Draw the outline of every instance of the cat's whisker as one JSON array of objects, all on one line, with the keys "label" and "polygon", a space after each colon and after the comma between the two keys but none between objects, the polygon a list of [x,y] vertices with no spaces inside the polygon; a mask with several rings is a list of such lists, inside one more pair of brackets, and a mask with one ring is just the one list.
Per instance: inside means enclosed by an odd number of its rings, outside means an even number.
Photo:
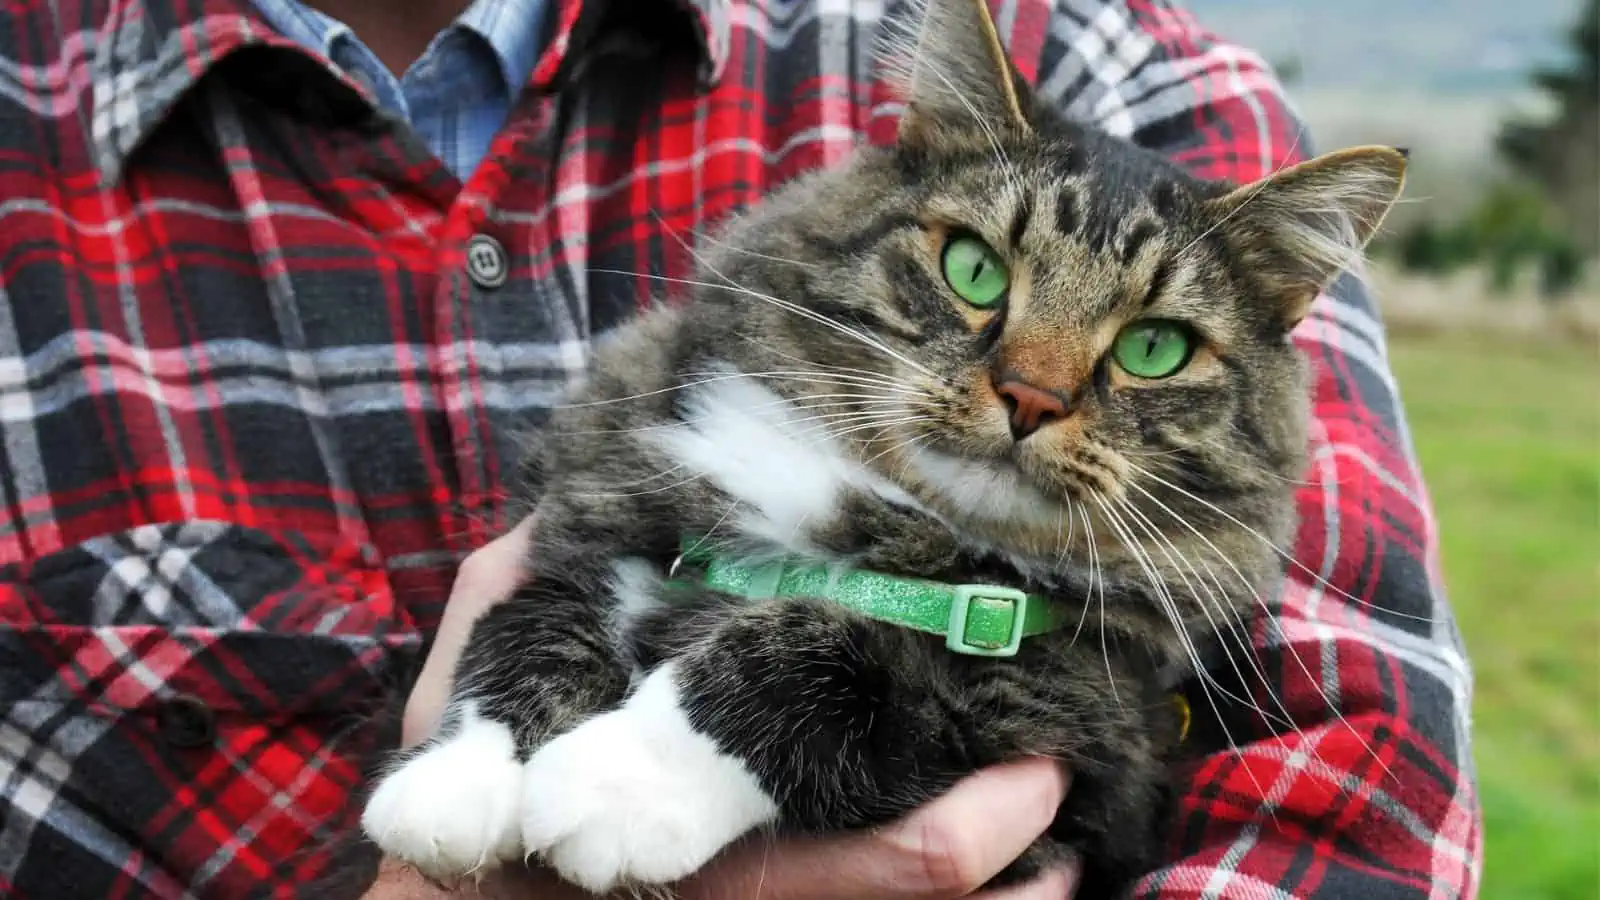
[{"label": "cat's whisker", "polygon": [[[887,421],[877,421],[856,425],[830,434],[830,437],[837,439],[851,433],[870,428],[886,429],[897,426],[930,420],[929,416],[915,415]],[[879,438],[868,438],[868,443]]]},{"label": "cat's whisker", "polygon": [[[728,276],[691,247],[684,245],[687,252],[696,263],[722,280],[722,285],[690,279],[676,279],[665,276],[648,275],[633,273],[640,276],[715,290],[728,290],[768,302],[788,311],[820,323],[916,368],[921,367],[917,363],[897,353],[880,341],[863,332],[840,323],[827,316],[784,299],[747,288]],[[931,375],[930,371],[923,368],[924,372]]]},{"label": "cat's whisker", "polygon": [[[917,387],[885,379],[873,379],[822,372],[773,370],[761,372],[737,372],[734,377],[781,379],[798,383],[811,383],[828,386],[855,386],[860,389],[877,388],[911,396],[932,397],[928,392]],[[719,374],[714,372],[686,372],[687,377],[707,376]]]},{"label": "cat's whisker", "polygon": [[1219,507],[1129,461],[1129,466],[1137,473],[1166,488],[1208,508],[1260,541],[1286,562],[1300,570],[1323,587],[1351,603],[1389,615],[1418,622],[1433,623],[1433,617],[1412,615],[1383,607],[1350,595],[1308,568],[1260,532]]},{"label": "cat's whisker", "polygon": [[[904,409],[905,397],[888,397],[872,394],[837,393],[833,394],[805,395],[801,401],[849,400],[856,401],[851,403],[811,402],[792,401],[785,398],[748,407],[753,410],[790,406],[801,409],[820,409],[836,407],[895,405]],[[710,417],[694,416],[662,423],[625,428],[572,430],[552,428],[552,433],[568,436],[611,434],[634,434],[688,427],[708,422]]]},{"label": "cat's whisker", "polygon": [[[1162,607],[1174,628],[1181,647],[1189,659],[1202,693],[1216,718],[1225,738],[1234,754],[1242,758],[1242,751],[1234,738],[1213,692],[1213,688],[1225,696],[1230,695],[1207,671],[1183,624],[1182,619],[1173,601],[1166,583],[1142,546],[1099,491],[1092,493],[1105,516],[1108,523],[1149,579],[1162,603]],[[1265,791],[1252,770],[1246,765],[1245,769],[1265,797]]]},{"label": "cat's whisker", "polygon": [[850,327],[822,314],[789,301],[733,284],[720,285],[709,282],[658,275],[596,268],[590,271],[648,278],[671,283],[700,287],[712,290],[727,290],[772,304],[784,310],[816,322],[897,360],[912,368],[938,380],[943,380],[938,374],[862,331]]},{"label": "cat's whisker", "polygon": [[[1278,620],[1270,606],[1228,556],[1198,529],[1143,487],[1135,482],[1130,482],[1131,486],[1199,539],[1228,567],[1268,618],[1273,621]],[[1293,659],[1302,673],[1318,693],[1324,705],[1337,719],[1361,744],[1366,752],[1375,759],[1390,777],[1394,777],[1388,766],[1376,753],[1362,734],[1351,725],[1336,704],[1321,687],[1320,679],[1311,672],[1309,667],[1292,648],[1285,648],[1285,654]]]},{"label": "cat's whisker", "polygon": [[[1089,541],[1091,556],[1095,553],[1092,537],[1088,530],[1088,515],[1084,506],[1074,502],[1071,498],[1067,498],[1064,503],[1068,514],[1069,530],[1072,526],[1073,513],[1076,512],[1083,517]],[[1080,612],[1080,619],[1069,642],[1068,647],[1075,647],[1085,623],[1090,606],[1087,596]],[[1091,567],[1091,591],[1094,586],[1094,567]],[[1108,677],[1110,673],[1109,664],[1109,656],[1107,656]],[[1070,548],[1070,529],[1068,543]]]},{"label": "cat's whisker", "polygon": [[[1289,478],[1264,466],[1255,466],[1252,470],[1282,483],[1299,487],[1309,487],[1316,486],[1315,483],[1303,480]],[[1196,443],[1209,446],[1224,453],[1233,454],[1233,450],[1214,437],[1200,438]]]},{"label": "cat's whisker", "polygon": [[1137,458],[1159,458],[1172,456],[1182,452],[1186,448],[1175,448],[1170,450],[1160,451],[1145,452],[1123,449],[1116,451],[1119,455]]},{"label": "cat's whisker", "polygon": [[651,214],[667,233],[686,250],[692,254],[696,251],[689,243],[683,240],[681,233],[686,232],[695,237],[697,241],[717,246],[742,255],[800,268],[812,269],[823,268],[820,264],[781,257],[756,251],[721,239],[709,231],[690,228],[681,230],[672,228],[661,215],[652,209]]},{"label": "cat's whisker", "polygon": [[871,427],[886,429],[897,425],[925,420],[926,416],[913,414],[906,410],[881,410],[862,413],[848,413],[839,419],[817,422],[795,433],[794,437],[810,439],[805,446],[812,446],[826,441],[835,440],[851,432]]},{"label": "cat's whisker", "polygon": [[897,409],[866,411],[844,411],[829,413],[821,413],[791,421],[788,425],[799,425],[809,423],[819,423],[796,432],[796,436],[808,436],[818,429],[860,422],[870,422],[894,420],[898,421],[913,414],[902,408]]},{"label": "cat's whisker", "polygon": [[574,495],[595,498],[604,498],[617,499],[652,495],[662,493],[679,488],[692,483],[705,477],[705,473],[698,473],[690,477],[662,487],[632,492],[596,492],[574,491]]},{"label": "cat's whisker", "polygon": [[765,378],[782,379],[797,383],[811,383],[832,388],[851,387],[858,389],[877,388],[931,399],[931,394],[912,387],[884,382],[869,382],[862,379],[824,373],[796,371],[746,372],[735,371],[731,372],[686,372],[685,377],[699,379],[663,388],[618,397],[575,403],[558,403],[549,405],[551,410],[567,410],[597,407],[650,398],[719,382],[740,378]]},{"label": "cat's whisker", "polygon": [[727,521],[734,511],[742,505],[742,501],[735,498],[713,524],[684,552],[684,556],[691,556],[703,546],[711,542],[716,531]]},{"label": "cat's whisker", "polygon": [[[1154,588],[1167,616],[1176,631],[1180,642],[1195,668],[1197,677],[1224,697],[1242,705],[1256,708],[1251,701],[1241,698],[1221,684],[1205,668],[1167,581],[1156,564],[1148,549],[1137,537],[1129,524],[1106,500],[1103,494],[1095,493],[1097,503]],[[1169,560],[1176,568],[1177,562],[1169,556]],[[1179,576],[1187,581],[1180,568]]]},{"label": "cat's whisker", "polygon": [[[1227,608],[1220,597],[1227,595],[1218,582],[1215,591],[1204,579],[1195,565],[1170,538],[1163,534],[1145,514],[1127,500],[1118,500],[1118,507],[1138,524],[1145,533],[1154,539],[1176,571],[1212,629],[1219,637],[1217,643],[1242,686],[1248,687],[1249,682],[1227,641],[1221,639],[1221,625],[1212,612],[1213,604],[1231,629],[1235,639],[1240,637],[1235,622],[1222,611]],[[1295,723],[1282,703],[1271,690],[1271,686],[1252,653],[1244,652],[1249,664],[1283,714],[1281,719],[1261,707],[1252,699],[1243,700],[1245,704],[1265,720],[1296,730]],[[1191,581],[1184,570],[1185,566],[1195,579]]]},{"label": "cat's whisker", "polygon": [[[888,405],[895,405],[903,409],[907,408],[905,397],[880,397],[868,395],[807,395],[792,403],[795,408],[803,410],[833,408],[847,409]],[[843,398],[843,402],[837,399],[823,399],[832,397]]]},{"label": "cat's whisker", "polygon": [[743,377],[743,373],[719,373],[714,376],[700,381],[690,382],[624,396],[574,403],[552,403],[548,408],[552,410],[568,410],[610,405],[658,396],[734,378]]},{"label": "cat's whisker", "polygon": [[931,395],[912,387],[885,382],[869,382],[862,379],[829,374],[799,371],[746,372],[738,371],[722,372],[685,372],[685,377],[700,379],[665,388],[618,397],[580,403],[553,404],[550,409],[576,409],[608,405],[653,397],[723,381],[739,378],[761,378],[780,379],[795,383],[808,383],[831,388],[847,387],[858,390],[875,389],[901,393],[907,396],[919,396],[931,399]]},{"label": "cat's whisker", "polygon": [[1103,658],[1113,698],[1119,707],[1123,706],[1113,672],[1105,629],[1106,615],[1106,605],[1104,587],[1104,575],[1087,505],[1083,504],[1079,507],[1088,538],[1091,562],[1091,581],[1090,590],[1098,592],[1100,618],[1100,641]]},{"label": "cat's whisker", "polygon": [[750,335],[740,335],[744,340],[762,348],[768,352],[804,365],[846,375],[856,376],[860,379],[926,394],[924,389],[903,382],[885,373],[805,359],[772,346]]},{"label": "cat's whisker", "polygon": [[671,475],[685,468],[685,465],[681,463],[668,468],[634,480],[619,482],[608,486],[612,488],[623,488],[636,487]]},{"label": "cat's whisker", "polygon": [[886,414],[903,415],[920,414],[900,399],[876,399],[845,402],[821,402],[809,404],[795,404],[794,408],[811,414],[795,419],[789,420],[789,425],[832,418]]},{"label": "cat's whisker", "polygon": [[819,403],[806,406],[796,405],[794,408],[810,413],[799,418],[786,420],[786,425],[794,425],[816,420],[840,417],[871,416],[882,416],[886,415],[899,416],[918,414],[901,399],[885,399],[870,401],[857,401],[849,403]]},{"label": "cat's whisker", "polygon": [[1058,508],[1056,535],[1056,561],[1055,565],[1058,570],[1063,567],[1068,550],[1069,542],[1067,535],[1067,525],[1069,510],[1065,504],[1060,504]]},{"label": "cat's whisker", "polygon": [[863,466],[869,466],[878,459],[886,455],[909,449],[919,443],[933,438],[934,434],[930,432],[912,436],[888,447],[863,461]]}]

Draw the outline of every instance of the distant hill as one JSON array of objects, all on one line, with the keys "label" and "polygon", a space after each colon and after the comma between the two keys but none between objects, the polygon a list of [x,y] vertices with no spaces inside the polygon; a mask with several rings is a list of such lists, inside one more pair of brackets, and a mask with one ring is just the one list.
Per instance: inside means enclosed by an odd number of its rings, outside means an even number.
[{"label": "distant hill", "polygon": [[1527,72],[1538,64],[1560,58],[1562,33],[1576,17],[1579,0],[1180,0],[1212,30],[1252,48],[1274,63],[1293,58],[1301,70],[1291,92],[1322,146],[1379,140],[1410,145],[1442,164],[1471,167],[1485,163],[1490,135],[1507,112],[1540,102],[1527,89]]},{"label": "distant hill", "polygon": [[1215,31],[1253,46],[1274,57],[1296,55],[1304,66],[1303,83],[1311,88],[1390,88],[1400,85],[1445,95],[1482,94],[1521,88],[1526,70],[1560,52],[1561,32],[1575,19],[1579,4],[1574,0],[1269,0],[1181,0]]}]

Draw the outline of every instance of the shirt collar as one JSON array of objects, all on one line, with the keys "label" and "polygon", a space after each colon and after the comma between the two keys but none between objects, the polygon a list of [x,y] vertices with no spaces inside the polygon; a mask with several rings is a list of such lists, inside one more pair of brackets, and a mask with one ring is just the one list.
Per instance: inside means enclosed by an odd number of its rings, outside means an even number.
[{"label": "shirt collar", "polygon": [[[180,100],[219,60],[244,47],[266,45],[298,50],[296,43],[269,27],[249,0],[104,0],[106,12],[97,36],[91,68],[90,138],[102,178],[109,184],[117,181],[128,158]],[[557,25],[541,61],[532,58],[537,51],[537,36],[508,34],[493,21],[501,12],[470,25],[492,44],[510,81],[546,83],[553,79],[580,20],[602,15],[606,0],[547,0]],[[674,0],[673,6],[692,18],[704,85],[716,84],[723,74],[727,59],[732,5],[748,0]],[[501,4],[476,4],[472,7],[509,5],[533,0],[508,0]]]},{"label": "shirt collar", "polygon": [[294,43],[314,50],[331,59],[337,42],[350,33],[349,27],[296,0],[253,0],[254,9],[263,17],[265,22]]},{"label": "shirt collar", "polygon": [[544,28],[546,13],[555,0],[476,0],[461,16],[457,25],[476,33],[486,41],[496,55],[505,83],[514,91],[530,80],[541,46],[539,31]]},{"label": "shirt collar", "polygon": [[[505,85],[513,92],[529,82],[540,48],[540,31],[544,24],[544,11],[554,0],[475,0],[449,28],[466,30],[481,38],[494,54]],[[251,0],[267,23],[293,42],[337,62],[339,42],[355,39],[346,25],[297,0]]]}]

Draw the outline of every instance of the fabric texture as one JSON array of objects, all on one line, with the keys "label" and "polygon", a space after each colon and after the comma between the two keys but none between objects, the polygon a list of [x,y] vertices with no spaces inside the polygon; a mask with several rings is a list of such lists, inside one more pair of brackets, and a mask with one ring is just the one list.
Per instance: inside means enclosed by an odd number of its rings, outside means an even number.
[{"label": "fabric texture", "polygon": [[538,54],[547,0],[477,0],[431,42],[420,58],[397,78],[346,24],[296,0],[252,0],[264,21],[281,35],[348,74],[381,109],[408,123],[458,179],[470,177],[510,112],[512,104],[529,77]]},{"label": "fabric texture", "polygon": [[[418,132],[373,105],[368,90],[271,26],[246,0],[3,0],[0,25],[0,895],[22,899],[328,896],[310,885],[336,867],[338,837],[356,827],[361,765],[394,737],[368,715],[410,684],[461,557],[507,527],[516,438],[584,368],[590,343],[657,293],[651,275],[684,277],[705,231],[783,180],[844,157],[856,141],[891,141],[900,107],[869,65],[874,40],[900,5],[779,0],[702,0],[609,6],[605,0],[551,0],[551,33],[479,166],[444,164]],[[1322,299],[1295,337],[1316,364],[1313,462],[1298,493],[1303,520],[1286,589],[1252,622],[1253,701],[1274,716],[1225,707],[1208,732],[1200,702],[1194,737],[1217,747],[1188,777],[1167,864],[1140,883],[1140,897],[1466,898],[1477,890],[1482,841],[1468,735],[1471,676],[1437,573],[1435,531],[1370,297],[1349,278]],[[1167,153],[1202,176],[1247,182],[1309,151],[1301,126],[1264,63],[1162,0],[990,0],[1022,73],[1069,114]]]}]

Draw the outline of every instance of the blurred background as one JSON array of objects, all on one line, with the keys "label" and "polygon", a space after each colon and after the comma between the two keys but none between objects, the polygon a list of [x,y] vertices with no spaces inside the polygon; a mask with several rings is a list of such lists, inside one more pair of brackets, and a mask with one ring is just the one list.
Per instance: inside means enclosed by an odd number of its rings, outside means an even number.
[{"label": "blurred background", "polygon": [[1447,588],[1476,668],[1476,757],[1486,818],[1484,900],[1596,900],[1600,894],[1600,393],[1600,0],[1183,0],[1210,29],[1259,51],[1280,72],[1321,151],[1352,144],[1387,143],[1413,149],[1407,200],[1392,216],[1373,251],[1372,284],[1390,330],[1392,359],[1440,524]]}]

